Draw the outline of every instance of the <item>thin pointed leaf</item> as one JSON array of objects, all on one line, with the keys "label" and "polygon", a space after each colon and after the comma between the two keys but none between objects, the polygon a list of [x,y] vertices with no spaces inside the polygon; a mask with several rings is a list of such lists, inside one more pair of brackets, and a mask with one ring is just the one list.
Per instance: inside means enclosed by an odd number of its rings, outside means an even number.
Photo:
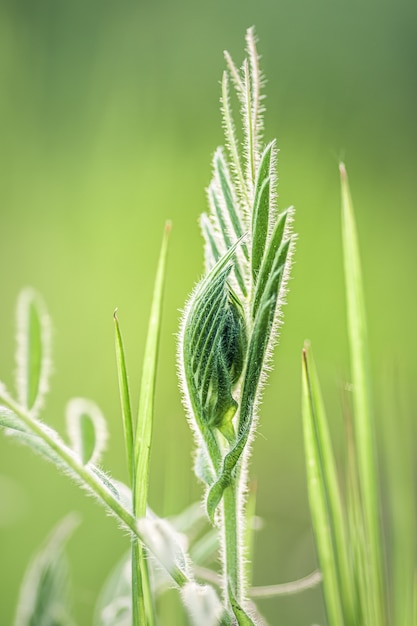
[{"label": "thin pointed leaf", "polygon": [[99,463],[107,442],[108,436],[107,428],[105,420],[100,410],[94,402],[82,398],[74,398],[68,402],[66,410],[67,429],[72,448],[79,457],[84,465]]},{"label": "thin pointed leaf", "polygon": [[135,446],[135,496],[134,501],[135,513],[139,516],[145,515],[146,511],[149,476],[149,466],[152,435],[152,430],[158,349],[161,323],[163,294],[165,279],[166,263],[168,247],[168,239],[171,228],[170,224],[167,224],[165,230],[160,253],[149,322],[143,365]]},{"label": "thin pointed leaf", "polygon": [[216,242],[217,238],[212,224],[207,214],[203,213],[200,220],[200,224],[202,232],[205,242],[205,264],[206,272],[209,272],[219,260],[221,256],[221,252],[220,252]]},{"label": "thin pointed leaf", "polygon": [[271,177],[270,173],[271,165],[271,159],[275,146],[275,142],[271,142],[265,149],[262,155],[257,174],[254,199],[254,208],[252,216],[252,253],[251,257],[252,263],[252,274],[255,284],[257,279],[262,260],[264,255],[269,228],[270,219],[271,191]]},{"label": "thin pointed leaf", "polygon": [[[148,495],[150,454],[151,449],[157,362],[162,312],[163,292],[164,288],[169,235],[172,226],[167,222],[165,229],[160,252],[152,302],[143,365],[140,392],[138,416],[136,429],[134,451],[134,461],[135,465],[133,485],[133,501],[134,513],[136,517],[145,517]],[[155,621],[153,601],[150,588],[149,573],[143,548],[134,537],[132,543],[132,577],[133,611],[134,625],[138,626],[145,620],[151,626]]]},{"label": "thin pointed leaf", "polygon": [[[232,241],[228,226],[226,208],[222,204],[220,200],[216,185],[212,182],[209,187],[208,192],[209,202],[212,213],[216,218],[223,241],[224,250],[229,250],[232,246]],[[240,265],[237,254],[235,255],[233,260],[235,276],[238,284],[244,296],[247,296],[247,289],[245,283],[243,270]]]},{"label": "thin pointed leaf", "polygon": [[133,484],[134,460],[134,446],[133,423],[130,395],[127,371],[125,351],[119,322],[116,309],[114,313],[116,357],[118,375],[120,399],[121,406],[125,444],[129,476],[131,484]]},{"label": "thin pointed leaf", "polygon": [[17,307],[16,387],[20,404],[36,414],[42,406],[48,389],[51,367],[51,325],[49,315],[41,297],[33,289],[25,289],[19,295]]},{"label": "thin pointed leaf", "polygon": [[71,614],[69,599],[69,581],[67,564],[63,554],[65,544],[79,522],[78,517],[72,514],[61,521],[51,534],[46,543],[33,559],[26,573],[20,592],[17,612],[15,620],[15,626],[74,626]]},{"label": "thin pointed leaf", "polygon": [[[237,238],[243,237],[244,229],[239,215],[240,209],[237,198],[235,197],[229,171],[224,156],[223,151],[220,147],[216,152],[214,158],[214,166],[215,172],[218,178],[219,184],[223,197],[224,204],[227,210],[230,221],[234,232]],[[243,240],[242,245],[242,250],[247,261],[249,258],[248,250],[246,244]]]},{"label": "thin pointed leaf", "polygon": [[[329,528],[334,549],[341,603],[347,624],[353,624],[357,618],[358,612],[355,590],[355,582],[352,576],[352,568],[350,554],[350,546],[342,501],[340,495],[340,488],[328,424],[315,366],[310,347],[306,345],[303,354],[303,371],[304,383],[309,394],[308,398],[304,398],[303,402],[309,401],[309,406],[303,404],[304,411],[310,410],[305,416],[305,420],[309,419],[313,421],[312,425],[305,424],[305,438],[307,438],[307,428],[313,428],[314,442],[309,444],[310,448],[310,455],[316,454],[315,462],[319,463],[320,478],[323,482],[321,487],[326,498],[326,506]],[[314,444],[314,450],[310,447]],[[326,585],[326,578],[323,583]],[[315,494],[311,494],[312,499]]]},{"label": "thin pointed leaf", "polygon": [[289,211],[285,211],[280,217],[276,224],[267,249],[264,255],[262,264],[257,277],[257,281],[255,293],[253,300],[253,317],[256,317],[258,309],[266,290],[266,286],[273,270],[274,265],[277,264],[277,257],[279,257],[278,264],[282,269],[282,273],[284,272],[285,264],[287,260],[290,243],[290,240],[283,242]]},{"label": "thin pointed leaf", "polygon": [[256,39],[253,27],[248,29],[246,35],[247,49],[249,60],[252,100],[251,104],[252,108],[252,131],[255,156],[259,153],[263,135],[263,122],[262,113],[263,113],[261,89],[263,82],[263,78],[260,71],[259,64],[259,59],[256,47]]},{"label": "thin pointed leaf", "polygon": [[222,81],[222,106],[223,122],[226,144],[229,151],[232,164],[236,180],[237,188],[244,204],[249,210],[250,204],[249,194],[246,184],[245,178],[240,160],[237,137],[230,103],[229,88],[227,73],[224,71]]},{"label": "thin pointed leaf", "polygon": [[[321,396],[317,381],[312,372],[310,362],[306,350],[304,350],[302,365],[302,408],[305,452],[308,484],[309,501],[317,548],[323,579],[326,606],[329,624],[333,626],[343,626],[345,623],[342,604],[342,596],[337,561],[337,556],[334,541],[331,516],[329,510],[329,495],[325,477],[325,470],[320,452],[320,446],[318,428],[318,415],[323,410]],[[326,419],[322,414],[320,421],[321,425],[326,423]]]},{"label": "thin pointed leaf", "polygon": [[257,163],[257,158],[254,133],[254,127],[256,127],[256,119],[253,118],[254,113],[253,108],[251,83],[249,65],[247,59],[245,59],[243,65],[243,78],[244,92],[243,115],[243,127],[245,140],[244,145],[244,152],[247,156],[247,168],[246,173],[247,187],[249,190],[253,190]]},{"label": "thin pointed leaf", "polygon": [[381,552],[381,531],[379,519],[379,508],[378,487],[376,473],[376,454],[374,438],[374,429],[366,318],[359,250],[354,214],[345,167],[341,163],[340,168],[342,192],[342,231],[349,345],[350,351],[351,373],[353,389],[352,393],[356,448],[361,495],[364,513],[368,571],[371,588],[369,601],[373,603],[375,622],[382,625],[386,623],[384,612],[385,598],[383,580],[383,568]]}]

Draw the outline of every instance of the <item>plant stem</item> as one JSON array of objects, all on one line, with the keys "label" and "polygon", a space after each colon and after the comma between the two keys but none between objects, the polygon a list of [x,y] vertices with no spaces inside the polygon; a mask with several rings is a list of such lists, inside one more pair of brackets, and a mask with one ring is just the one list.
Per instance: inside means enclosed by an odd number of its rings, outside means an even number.
[{"label": "plant stem", "polygon": [[[108,507],[111,511],[149,550],[159,561],[158,557],[146,543],[137,525],[136,519],[101,481],[90,466],[81,464],[70,448],[57,438],[56,433],[42,423],[34,419],[28,411],[22,407],[7,394],[0,393],[0,402],[18,416],[31,432],[34,435],[40,438],[56,455],[60,460],[77,478],[79,482],[87,487],[103,503]],[[169,575],[179,587],[183,587],[186,583],[190,582],[186,574],[176,566],[169,571],[164,567]]]},{"label": "plant stem", "polygon": [[242,572],[240,536],[240,527],[237,509],[237,502],[236,483],[234,480],[225,490],[223,496],[223,521],[224,545],[225,563],[224,561],[225,593],[226,597],[229,597],[228,588],[230,587],[235,599],[240,603],[242,594]]}]

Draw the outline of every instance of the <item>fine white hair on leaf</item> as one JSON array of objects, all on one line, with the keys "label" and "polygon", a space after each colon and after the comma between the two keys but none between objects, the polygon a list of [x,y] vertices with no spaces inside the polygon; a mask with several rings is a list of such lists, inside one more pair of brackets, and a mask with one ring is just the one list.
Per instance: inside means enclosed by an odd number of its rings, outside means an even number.
[{"label": "fine white hair on leaf", "polygon": [[83,398],[73,398],[68,403],[66,409],[66,416],[67,430],[72,448],[85,466],[88,463],[95,464],[99,463],[106,446],[108,438],[108,434],[106,422],[99,408],[94,402]]},{"label": "fine white hair on leaf", "polygon": [[33,288],[25,288],[20,292],[17,303],[16,318],[17,333],[16,338],[16,366],[15,377],[18,402],[36,416],[43,406],[46,395],[49,389],[49,381],[52,370],[51,351],[52,336],[51,321],[46,306],[38,293]]},{"label": "fine white hair on leaf", "polygon": [[224,609],[220,600],[214,588],[209,585],[201,585],[194,582],[189,582],[181,590],[181,596],[184,604],[188,612],[193,626],[217,626],[220,622]]}]

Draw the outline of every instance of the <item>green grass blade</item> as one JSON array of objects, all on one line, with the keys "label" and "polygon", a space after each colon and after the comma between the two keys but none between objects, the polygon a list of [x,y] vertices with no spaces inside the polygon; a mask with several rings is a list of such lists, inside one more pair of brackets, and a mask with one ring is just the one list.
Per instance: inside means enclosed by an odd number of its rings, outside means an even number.
[{"label": "green grass blade", "polygon": [[[169,234],[172,226],[167,223],[163,238],[159,259],[149,322],[143,365],[138,414],[135,437],[134,458],[135,467],[133,485],[133,505],[135,517],[145,518],[148,495],[150,455],[152,439],[152,432],[158,349],[162,312],[163,291],[164,287]],[[146,617],[146,626],[152,626],[155,622],[153,602],[151,593],[147,561],[142,546],[133,538],[132,543],[132,562],[133,574],[132,585],[133,615],[135,626],[143,623],[143,611]]]},{"label": "green grass blade", "polygon": [[114,313],[115,333],[115,339],[116,355],[119,389],[122,414],[126,453],[130,483],[133,484],[134,462],[134,443],[133,422],[130,395],[124,346],[116,310]]},{"label": "green grass blade", "polygon": [[157,360],[162,311],[162,302],[165,277],[168,242],[171,227],[168,223],[165,228],[159,259],[148,329],[143,365],[138,414],[135,439],[135,485],[134,506],[136,515],[142,518],[146,513],[149,476],[149,467],[154,406],[154,398],[156,379]]},{"label": "green grass blade", "polygon": [[[326,478],[326,470],[331,468],[326,468],[321,448],[323,431],[320,427],[326,424],[326,420],[319,387],[315,374],[311,358],[304,348],[302,364],[302,408],[305,451],[308,485],[309,501],[319,560],[323,577],[324,591],[328,619],[330,626],[341,626],[346,625],[343,613],[342,593],[335,542],[333,533],[334,529],[329,508],[329,501],[336,495],[330,491]],[[327,457],[331,451],[330,444],[324,434],[324,443],[328,445]]]},{"label": "green grass blade", "polygon": [[355,220],[345,167],[340,163],[342,195],[342,231],[346,293],[348,331],[351,368],[354,428],[357,461],[362,503],[366,546],[366,559],[369,583],[368,600],[372,608],[374,623],[382,626],[386,623],[382,548],[379,509],[378,486],[376,472],[376,457],[368,348],[368,341],[360,259]]}]

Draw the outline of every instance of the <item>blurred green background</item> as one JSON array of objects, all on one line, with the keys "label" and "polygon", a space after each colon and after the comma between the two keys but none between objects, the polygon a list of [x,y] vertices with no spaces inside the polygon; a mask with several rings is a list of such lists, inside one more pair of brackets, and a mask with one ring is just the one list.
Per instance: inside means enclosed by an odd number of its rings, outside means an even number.
[{"label": "blurred green background", "polygon": [[[157,394],[150,504],[160,514],[175,514],[202,494],[191,471],[192,444],[181,406],[175,371],[175,337],[181,307],[202,270],[202,248],[197,219],[205,207],[204,189],[210,178],[210,157],[222,139],[218,107],[224,48],[241,64],[245,29],[255,23],[267,84],[266,139],[279,138],[280,208],[295,204],[299,238],[283,333],[263,405],[251,471],[259,482],[258,511],[265,524],[256,541],[255,584],[281,582],[303,576],[316,567],[306,492],[300,412],[300,353],[305,337],[312,341],[337,441],[342,437],[341,398],[348,368],[340,239],[338,159],[346,159],[359,226],[365,279],[378,422],[397,417],[388,411],[394,378],[400,378],[406,403],[416,407],[416,312],[417,5],[413,0],[354,2],[291,0],[134,1],[129,0],[0,0],[0,263],[1,269],[0,378],[12,385],[15,299],[22,286],[32,285],[43,294],[53,319],[55,371],[44,418],[63,433],[65,403],[74,395],[95,399],[107,417],[112,438],[104,464],[116,478],[126,479],[114,353],[112,312],[118,306],[136,397],[155,267],[164,221],[173,221]],[[82,512],[83,522],[70,543],[77,623],[90,625],[94,601],[108,570],[128,546],[128,540],[94,502],[32,454],[1,437],[0,446],[0,623],[11,624],[19,586],[28,559],[58,519],[71,509]],[[272,625],[301,626],[324,622],[321,592],[318,588],[299,596],[261,602],[260,608]],[[173,595],[165,602],[163,624],[179,626],[185,622]]]}]

